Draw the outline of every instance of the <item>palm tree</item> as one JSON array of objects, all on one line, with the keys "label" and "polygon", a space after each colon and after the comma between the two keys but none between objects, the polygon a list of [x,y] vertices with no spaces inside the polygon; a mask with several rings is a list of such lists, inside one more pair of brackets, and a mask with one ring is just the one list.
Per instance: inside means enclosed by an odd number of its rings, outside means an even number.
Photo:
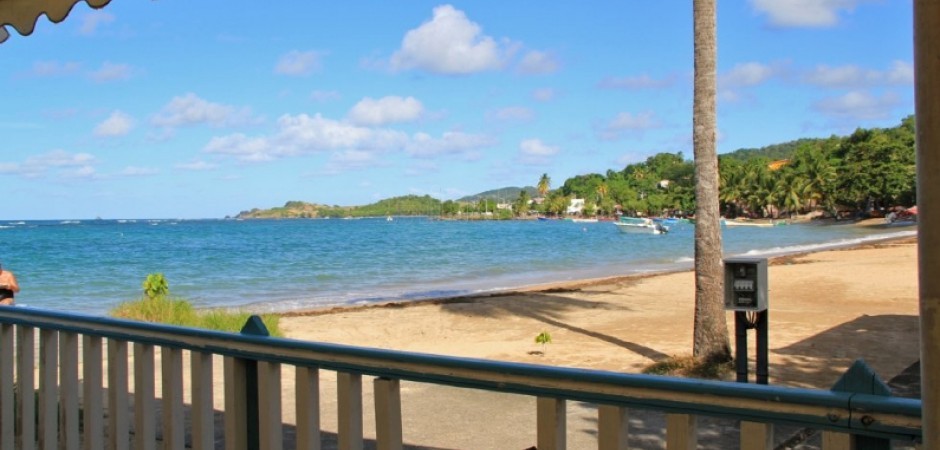
[{"label": "palm tree", "polygon": [[694,28],[694,89],[693,112],[693,144],[696,186],[695,269],[695,305],[693,343],[693,356],[706,361],[725,362],[731,359],[729,338],[723,305],[723,270],[720,219],[718,163],[716,147],[716,79],[717,75],[716,0],[693,0]]},{"label": "palm tree", "polygon": [[537,185],[537,189],[540,194],[540,196],[544,198],[550,190],[551,181],[547,174],[543,173]]}]

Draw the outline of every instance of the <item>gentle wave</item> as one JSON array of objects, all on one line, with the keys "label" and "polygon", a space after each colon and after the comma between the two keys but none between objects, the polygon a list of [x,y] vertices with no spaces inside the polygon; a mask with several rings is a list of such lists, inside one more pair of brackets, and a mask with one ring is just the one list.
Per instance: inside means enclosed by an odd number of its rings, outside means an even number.
[{"label": "gentle wave", "polygon": [[832,249],[849,247],[872,242],[909,237],[914,237],[918,234],[916,230],[894,232],[872,235],[848,239],[842,239],[833,241],[811,244],[798,245],[750,250],[742,254],[748,256],[779,256],[791,254],[811,252]]}]

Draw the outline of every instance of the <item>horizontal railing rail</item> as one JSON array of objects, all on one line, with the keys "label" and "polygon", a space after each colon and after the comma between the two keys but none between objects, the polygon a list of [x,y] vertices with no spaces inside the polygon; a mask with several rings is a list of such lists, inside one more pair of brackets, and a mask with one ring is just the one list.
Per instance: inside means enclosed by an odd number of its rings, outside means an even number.
[{"label": "horizontal railing rail", "polygon": [[919,400],[854,393],[622,373],[454,357],[230,333],[56,312],[22,307],[0,307],[0,323],[22,326],[225,356],[252,361],[325,369],[389,379],[413,381],[624,407],[657,410],[674,413],[735,418],[750,422],[786,424],[849,434],[916,441],[921,435],[921,404]]}]

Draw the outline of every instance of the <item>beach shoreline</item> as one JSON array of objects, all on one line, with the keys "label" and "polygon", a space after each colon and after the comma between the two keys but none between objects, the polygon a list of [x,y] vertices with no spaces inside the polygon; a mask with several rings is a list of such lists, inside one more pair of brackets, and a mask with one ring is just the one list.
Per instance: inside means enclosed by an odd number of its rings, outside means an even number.
[{"label": "beach shoreline", "polygon": [[[694,301],[694,274],[690,269],[665,273],[643,274],[566,282],[498,293],[290,312],[281,316],[281,328],[287,338],[413,352],[634,373],[664,358],[691,354]],[[769,323],[770,377],[772,384],[828,389],[856,359],[863,359],[887,381],[919,359],[916,237],[871,241],[849,247],[786,255],[770,259]],[[540,346],[533,341],[536,335],[548,331],[553,343]],[[727,314],[729,337],[734,337],[733,313]],[[749,353],[752,362],[755,356],[752,343]]]}]

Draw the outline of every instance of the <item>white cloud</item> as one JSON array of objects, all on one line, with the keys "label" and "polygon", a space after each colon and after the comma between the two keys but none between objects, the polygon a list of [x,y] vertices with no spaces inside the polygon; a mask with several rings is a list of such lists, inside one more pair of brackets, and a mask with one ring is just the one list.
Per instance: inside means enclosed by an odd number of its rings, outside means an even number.
[{"label": "white cloud", "polygon": [[114,22],[115,16],[107,12],[99,10],[93,10],[82,16],[79,29],[79,34],[88,36],[94,34],[99,26],[103,24],[108,24]]},{"label": "white cloud", "polygon": [[118,110],[113,112],[109,117],[95,127],[93,134],[98,137],[114,137],[126,135],[133,129],[135,122],[131,116]]},{"label": "white cloud", "polygon": [[424,110],[422,103],[413,97],[386,96],[380,99],[374,99],[367,97],[358,102],[348,113],[347,117],[353,124],[373,126],[414,121],[420,118]]},{"label": "white cloud", "polygon": [[54,150],[49,152],[27,158],[23,163],[17,165],[15,173],[28,178],[37,178],[51,172],[58,176],[74,178],[77,175],[95,173],[92,165],[95,161],[94,156],[86,153],[70,153],[63,150]]},{"label": "white cloud", "polygon": [[240,133],[219,137],[213,137],[208,144],[204,147],[204,151],[208,153],[215,153],[233,156],[240,160],[255,162],[269,161],[275,158],[273,150],[269,144],[268,140],[264,138],[250,138],[245,135]]},{"label": "white cloud", "polygon": [[391,56],[390,65],[393,70],[419,69],[440,74],[459,75],[499,69],[503,67],[508,56],[513,50],[511,44],[500,45],[491,37],[482,34],[481,27],[468,19],[464,13],[450,5],[434,7],[432,19],[407,32],[402,41],[401,48]]},{"label": "white cloud", "polygon": [[841,11],[852,11],[862,0],[750,0],[751,6],[760,13],[766,14],[772,24],[784,27],[829,27],[838,23]]},{"label": "white cloud", "polygon": [[344,150],[346,151],[337,152],[333,154],[325,166],[323,171],[327,174],[336,174],[345,172],[389,165],[386,161],[379,159],[375,153],[367,151],[357,150]]},{"label": "white cloud", "polygon": [[754,62],[736,64],[733,68],[719,77],[719,83],[721,88],[748,87],[758,85],[766,81],[778,73],[778,70],[768,65]]},{"label": "white cloud", "polygon": [[549,52],[533,51],[529,51],[522,59],[519,63],[517,69],[521,74],[534,75],[550,74],[556,72],[560,65],[555,56]]},{"label": "white cloud", "polygon": [[657,128],[661,126],[660,122],[656,117],[654,113],[649,111],[635,114],[626,112],[620,113],[605,124],[597,127],[596,133],[601,140],[618,140],[631,133],[641,133],[647,130]]},{"label": "white cloud", "polygon": [[67,62],[61,63],[57,61],[38,61],[33,63],[32,69],[29,72],[30,75],[36,77],[53,77],[73,75],[78,73],[81,68],[81,64],[77,62]]},{"label": "white cloud", "polygon": [[182,170],[195,171],[205,171],[217,169],[218,165],[199,160],[191,161],[192,162],[176,164],[175,167]]},{"label": "white cloud", "polygon": [[100,68],[87,74],[93,81],[101,83],[105,82],[129,79],[131,77],[133,70],[131,66],[127,64],[120,64],[108,62],[104,62]]},{"label": "white cloud", "polygon": [[487,114],[487,118],[492,121],[503,122],[528,122],[534,119],[535,113],[529,108],[518,106],[511,106],[493,111]]},{"label": "white cloud", "polygon": [[844,119],[853,121],[858,120],[888,119],[895,116],[893,109],[900,105],[900,98],[892,93],[886,93],[879,97],[874,96],[867,92],[853,91],[840,96],[822,99],[814,104],[812,108],[821,113],[837,119]]},{"label": "white cloud", "polygon": [[523,164],[544,166],[550,164],[552,158],[560,152],[559,148],[555,146],[551,146],[546,144],[539,139],[527,139],[520,142],[518,155],[516,160]]},{"label": "white cloud", "polygon": [[541,88],[535,89],[532,93],[532,97],[537,101],[543,102],[547,102],[553,100],[557,95],[557,90],[550,88]]},{"label": "white cloud", "polygon": [[821,64],[804,75],[803,80],[807,83],[824,87],[848,89],[866,87],[888,85],[913,85],[914,77],[914,72],[912,64],[902,61],[894,61],[890,69],[883,71],[862,68],[856,65],[848,65],[833,67]]},{"label": "white cloud", "polygon": [[152,168],[148,168],[133,166],[128,166],[123,169],[120,173],[121,176],[135,177],[155,175],[159,173],[159,170]]},{"label": "white cloud", "polygon": [[310,99],[317,102],[327,102],[337,100],[341,98],[340,92],[334,91],[330,91],[316,90],[311,92]]},{"label": "white cloud", "polygon": [[232,106],[209,102],[197,96],[193,92],[182,96],[175,97],[159,112],[152,118],[151,123],[156,126],[173,128],[177,127],[204,124],[220,127],[249,123],[253,120],[248,108],[237,108]]},{"label": "white cloud", "polygon": [[598,83],[598,87],[605,89],[621,89],[632,90],[655,89],[662,89],[674,86],[677,79],[673,76],[662,78],[653,78],[646,74],[628,77],[607,77],[603,79]]},{"label": "white cloud", "polygon": [[413,157],[426,158],[441,156],[451,156],[466,160],[475,160],[480,158],[480,150],[493,145],[497,142],[491,137],[483,135],[477,135],[460,132],[444,132],[440,138],[435,138],[425,133],[417,133],[413,136],[407,146],[407,153]]},{"label": "white cloud", "polygon": [[274,69],[275,73],[295,76],[308,75],[314,71],[319,70],[321,66],[320,60],[323,54],[315,51],[306,51],[304,52],[293,50],[282,56],[278,61]]}]

